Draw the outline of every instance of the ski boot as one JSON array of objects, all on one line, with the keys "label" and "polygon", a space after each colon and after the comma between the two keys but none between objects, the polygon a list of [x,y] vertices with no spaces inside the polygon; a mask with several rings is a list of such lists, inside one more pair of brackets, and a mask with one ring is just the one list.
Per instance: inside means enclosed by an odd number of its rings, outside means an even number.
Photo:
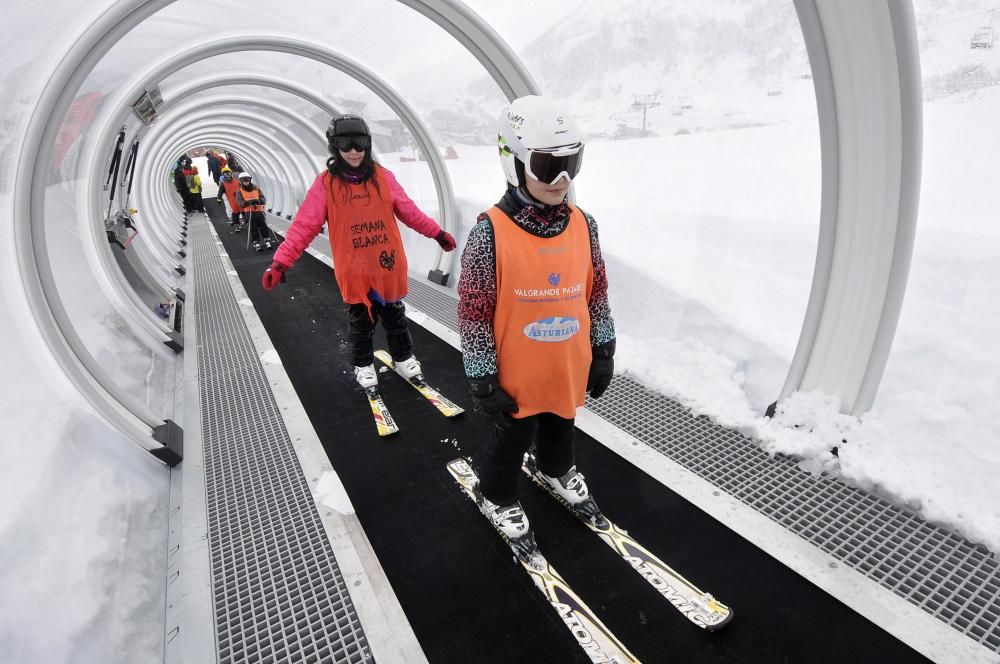
[{"label": "ski boot", "polygon": [[528,453],[525,457],[525,465],[529,470],[532,476],[545,488],[571,508],[576,515],[583,520],[590,523],[599,528],[605,528],[608,522],[590,494],[583,475],[577,471],[575,465],[560,477],[550,477],[539,470],[534,454]]},{"label": "ski boot", "polygon": [[252,244],[253,248],[258,252],[262,251],[262,246],[260,242],[255,240]]},{"label": "ski boot", "polygon": [[274,240],[271,238],[267,238],[265,241],[265,248],[269,250],[274,248]]},{"label": "ski boot", "polygon": [[488,500],[479,489],[479,483],[475,482],[472,489],[476,502],[481,512],[506,539],[517,557],[521,560],[532,564],[536,558],[541,556],[528,520],[519,502],[505,506],[499,506]]},{"label": "ski boot", "polygon": [[399,373],[405,378],[409,380],[415,378],[422,377],[421,365],[412,354],[409,358],[398,362],[394,362],[394,366]]},{"label": "ski boot", "polygon": [[378,384],[378,380],[377,373],[373,364],[365,366],[354,366],[354,373],[356,381],[366,390],[376,387]]}]

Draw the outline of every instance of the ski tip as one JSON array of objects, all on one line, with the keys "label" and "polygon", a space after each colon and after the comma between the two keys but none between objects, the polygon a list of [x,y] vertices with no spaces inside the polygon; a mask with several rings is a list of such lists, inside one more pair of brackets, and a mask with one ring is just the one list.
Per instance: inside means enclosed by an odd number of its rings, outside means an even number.
[{"label": "ski tip", "polygon": [[734,612],[730,609],[728,614],[725,619],[717,623],[710,625],[705,626],[706,630],[710,632],[716,632],[720,630],[731,622],[734,616]]},{"label": "ski tip", "polygon": [[704,624],[703,627],[710,632],[716,632],[720,630],[731,622],[734,616],[734,612],[730,607],[725,607],[727,611],[726,616],[720,621],[710,624]]},{"label": "ski tip", "polygon": [[466,469],[471,470],[471,466],[470,459],[462,457],[458,457],[450,461],[446,464],[446,468],[451,469]]}]

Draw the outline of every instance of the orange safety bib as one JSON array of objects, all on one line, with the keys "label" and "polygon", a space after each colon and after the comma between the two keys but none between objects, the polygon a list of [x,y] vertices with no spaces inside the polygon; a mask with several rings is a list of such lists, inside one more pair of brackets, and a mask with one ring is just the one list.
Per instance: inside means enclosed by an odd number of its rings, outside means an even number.
[{"label": "orange safety bib", "polygon": [[236,198],[236,190],[240,187],[239,182],[235,180],[229,181],[222,179],[221,186],[223,187],[225,195],[230,205],[231,212],[239,212],[241,211]]},{"label": "orange safety bib", "polygon": [[567,228],[556,237],[540,238],[525,231],[496,206],[488,211],[493,227],[496,255],[497,302],[493,323],[500,385],[518,404],[517,419],[548,411],[566,419],[574,418],[578,407],[584,403],[587,379],[591,361],[589,301],[593,283],[593,266],[588,225],[585,216],[574,206],[570,206],[571,213]]},{"label": "orange safety bib", "polygon": [[[255,184],[250,191],[242,190],[242,193],[244,200],[254,200],[258,198],[259,194],[259,188]],[[256,211],[260,212],[264,211],[265,207],[264,205],[250,205],[242,208],[241,212],[252,211],[250,212]]]},{"label": "orange safety bib", "polygon": [[387,302],[400,301],[407,293],[408,265],[401,236],[393,210],[389,185],[380,167],[376,167],[375,176],[365,184],[350,184],[325,172],[323,178],[330,240],[335,269],[335,276],[345,303],[352,304],[368,302],[368,292],[373,289]]}]

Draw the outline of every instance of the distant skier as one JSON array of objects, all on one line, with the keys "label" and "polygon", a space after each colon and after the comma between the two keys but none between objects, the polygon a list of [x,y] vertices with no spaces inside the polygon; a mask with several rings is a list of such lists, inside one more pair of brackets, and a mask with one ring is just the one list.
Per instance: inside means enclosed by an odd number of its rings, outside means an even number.
[{"label": "distant skier", "polygon": [[208,150],[206,153],[206,158],[209,171],[209,177],[213,183],[218,183],[222,176],[221,171],[222,165],[216,153],[212,150]]},{"label": "distant skier", "polygon": [[480,215],[469,236],[461,259],[458,314],[464,366],[476,409],[494,422],[495,429],[478,456],[477,500],[483,513],[509,538],[516,549],[534,549],[534,537],[517,497],[523,455],[535,442],[538,468],[556,493],[580,511],[586,505],[596,509],[582,474],[576,471],[574,455],[574,420],[577,407],[583,404],[586,391],[594,398],[601,396],[609,385],[614,370],[615,330],[608,302],[606,274],[594,218],[565,200],[572,181],[581,168],[584,146],[581,132],[560,106],[541,96],[526,96],[513,101],[502,113],[499,122],[499,152],[508,187],[498,204]]},{"label": "distant skier", "polygon": [[316,178],[262,281],[265,290],[272,291],[327,222],[335,267],[335,275],[344,302],[349,305],[349,335],[355,378],[363,388],[374,388],[378,383],[373,351],[373,332],[379,317],[386,331],[388,348],[397,369],[408,378],[421,374],[420,364],[413,355],[412,342],[402,300],[408,292],[408,263],[396,218],[424,236],[435,240],[445,252],[456,248],[454,237],[442,229],[436,221],[423,213],[407,195],[392,173],[375,161],[371,154],[372,140],[367,123],[359,116],[344,115],[333,118],[326,133],[331,156],[327,161],[327,170]]},{"label": "distant skier", "polygon": [[243,172],[237,177],[240,185],[236,190],[236,199],[245,219],[248,219],[248,231],[253,246],[256,251],[273,248],[276,244],[274,236],[268,225],[264,214],[266,198],[258,186],[253,184],[251,174]]},{"label": "distant skier", "polygon": [[232,171],[228,166],[224,166],[221,171],[222,175],[218,184],[217,202],[222,203],[224,197],[228,201],[231,214],[230,225],[233,233],[241,231],[241,206],[237,200],[236,193],[240,186],[239,181],[235,179]]},{"label": "distant skier", "polygon": [[191,213],[194,209],[194,205],[187,181],[187,176],[192,173],[192,163],[191,159],[187,154],[183,154],[178,160],[175,168],[173,174],[174,185],[183,202],[185,213]]},{"label": "distant skier", "polygon": [[191,204],[193,207],[193,211],[205,212],[204,203],[202,195],[202,183],[197,166],[191,166],[190,173],[186,178],[186,181],[190,195]]}]

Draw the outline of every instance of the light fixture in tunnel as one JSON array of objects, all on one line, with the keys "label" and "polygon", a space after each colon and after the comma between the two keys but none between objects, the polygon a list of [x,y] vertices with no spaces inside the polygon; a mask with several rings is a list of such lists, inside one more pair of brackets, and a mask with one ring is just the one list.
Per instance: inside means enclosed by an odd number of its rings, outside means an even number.
[{"label": "light fixture in tunnel", "polygon": [[143,95],[132,105],[133,111],[140,120],[147,126],[151,125],[157,117],[157,112],[163,101],[161,93],[158,86],[154,85],[145,89]]}]

